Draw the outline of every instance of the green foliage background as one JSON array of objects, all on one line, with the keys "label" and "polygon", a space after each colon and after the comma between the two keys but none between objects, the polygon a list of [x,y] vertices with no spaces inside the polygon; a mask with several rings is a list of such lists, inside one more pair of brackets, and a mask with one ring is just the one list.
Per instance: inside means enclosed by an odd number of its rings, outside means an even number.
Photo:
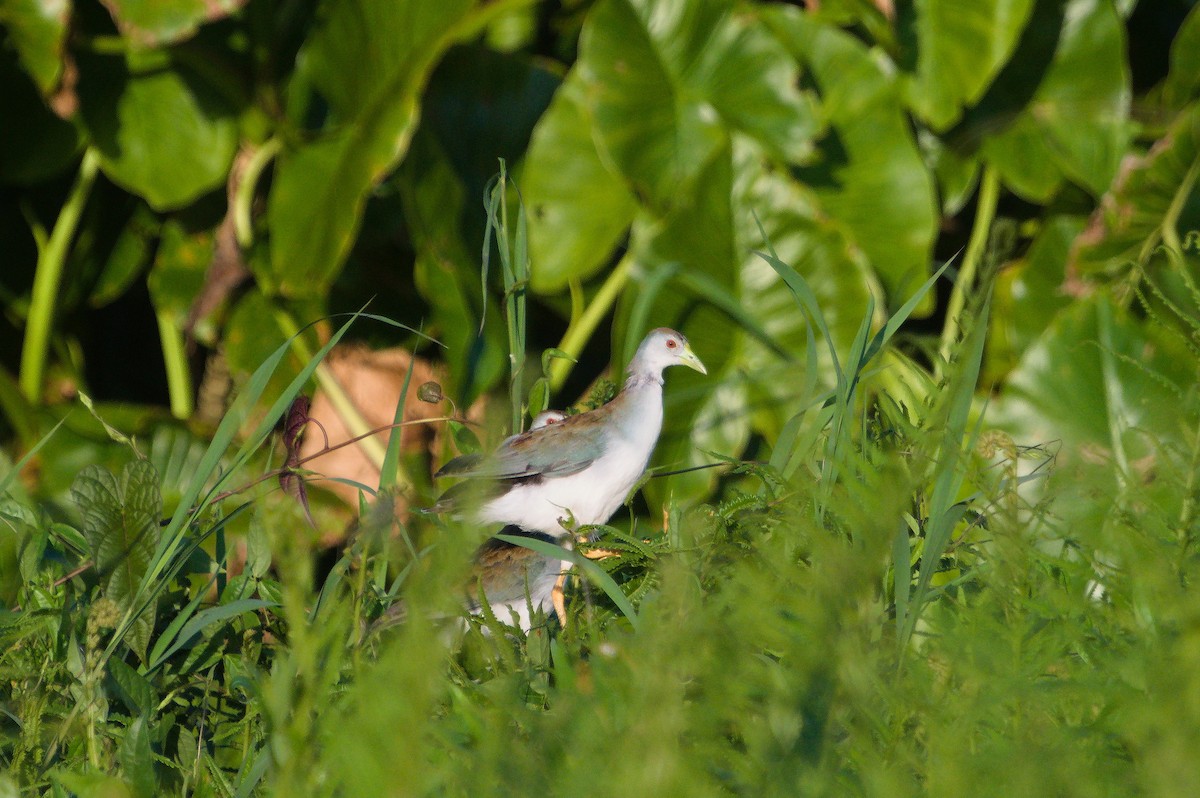
[{"label": "green foliage background", "polygon": [[[1196,597],[1200,331],[1200,10],[1182,0],[974,0],[968,3],[827,0],[809,7],[714,0],[515,1],[317,0],[0,0],[0,424],[7,447],[0,478],[1,792],[66,795],[527,794],[1186,794],[1195,783],[1200,711]],[[654,461],[663,471],[727,460],[727,466],[655,478],[598,542],[617,553],[573,587],[571,621],[521,634],[486,616],[455,646],[439,616],[452,615],[479,531],[397,523],[386,509],[402,472],[421,501],[425,463],[388,459],[377,504],[324,563],[297,510],[266,482],[229,497],[283,461],[271,431],[342,335],[410,347],[445,364],[444,392],[463,408],[482,395],[513,396],[513,417],[572,402],[607,365],[617,373],[647,328],[663,324],[686,332],[710,375],[668,374],[668,421]],[[410,620],[389,635],[368,633],[369,622],[402,597]],[[214,413],[195,402],[227,370],[235,398]],[[241,572],[226,560],[244,546]]]}]

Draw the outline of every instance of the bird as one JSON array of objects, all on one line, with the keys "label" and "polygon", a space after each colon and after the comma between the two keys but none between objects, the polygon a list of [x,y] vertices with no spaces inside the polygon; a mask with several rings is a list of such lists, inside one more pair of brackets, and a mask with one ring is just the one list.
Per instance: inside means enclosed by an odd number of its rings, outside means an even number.
[{"label": "bird", "polygon": [[[492,536],[477,550],[467,593],[466,609],[472,614],[482,615],[482,602],[480,592],[497,619],[507,623],[513,623],[527,633],[532,629],[535,614],[553,607],[561,623],[565,625],[565,610],[562,598],[562,587],[565,575],[572,565],[570,561],[546,556],[527,547]],[[555,543],[553,536],[508,525],[499,534],[535,539]]]},{"label": "bird", "polygon": [[627,377],[619,394],[605,405],[505,439],[491,455],[470,454],[451,459],[434,476],[459,476],[469,480],[446,491],[431,510],[458,510],[475,482],[485,483],[475,495],[479,503],[472,516],[479,523],[513,524],[529,532],[543,533],[560,542],[572,533],[559,519],[567,519],[577,527],[604,524],[622,504],[645,470],[663,426],[663,370],[680,364],[707,375],[707,371],[683,334],[668,328],[657,328],[644,338],[627,368]]}]

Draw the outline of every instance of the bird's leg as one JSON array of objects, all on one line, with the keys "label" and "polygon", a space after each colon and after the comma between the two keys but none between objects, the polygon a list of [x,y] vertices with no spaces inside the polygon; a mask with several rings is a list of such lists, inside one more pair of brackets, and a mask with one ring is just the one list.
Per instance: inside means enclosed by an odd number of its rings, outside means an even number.
[{"label": "bird's leg", "polygon": [[562,627],[565,629],[567,622],[564,588],[567,573],[564,569],[560,574],[551,591],[552,605]]}]

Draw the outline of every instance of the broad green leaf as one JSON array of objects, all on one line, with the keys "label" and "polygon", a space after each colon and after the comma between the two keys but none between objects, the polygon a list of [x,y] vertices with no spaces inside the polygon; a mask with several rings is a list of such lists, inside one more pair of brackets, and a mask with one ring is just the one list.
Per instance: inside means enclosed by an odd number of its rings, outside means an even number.
[{"label": "broad green leaf", "polygon": [[[277,164],[268,209],[271,238],[271,262],[255,270],[265,287],[289,296],[321,295],[339,272],[358,232],[367,195],[404,156],[417,123],[419,97],[434,63],[449,46],[484,21],[471,0],[431,3],[415,0],[387,4],[378,0],[350,0],[326,3],[321,23],[312,31],[299,56],[303,78],[309,80],[329,106],[334,124],[312,141],[284,151]],[[295,103],[307,106],[307,95]]]},{"label": "broad green leaf", "polygon": [[155,690],[146,677],[117,657],[112,657],[107,664],[109,674],[112,684],[107,688],[124,703],[131,716],[149,716],[156,710],[158,699]]},{"label": "broad green leaf", "polygon": [[146,716],[137,716],[126,728],[117,753],[123,775],[137,798],[154,798],[160,794],[154,767],[155,758],[151,745],[151,728]]},{"label": "broad green leaf", "polygon": [[[741,302],[753,314],[766,333],[793,357],[789,363],[753,338],[745,336],[740,361],[756,427],[773,440],[788,419],[811,399],[798,376],[805,368],[810,329],[789,288],[771,266],[753,252],[773,248],[781,260],[795,268],[810,285],[825,316],[837,351],[846,353],[862,319],[871,286],[865,259],[834,221],[824,215],[813,193],[778,170],[768,171],[759,167],[757,148],[741,146],[735,152],[734,216],[738,238],[737,252],[743,253],[738,277]],[[822,370],[828,377],[820,387],[829,388],[835,380],[824,343],[820,343]],[[760,219],[768,241],[762,238],[755,216]]]},{"label": "broad green leaf", "polygon": [[32,77],[42,95],[50,95],[56,90],[63,68],[63,56],[68,24],[72,7],[72,0],[1,0],[0,5],[0,23],[7,32],[9,45],[15,49],[25,70]]},{"label": "broad green leaf", "polygon": [[1170,57],[1170,71],[1162,86],[1161,100],[1169,109],[1180,110],[1191,101],[1200,97],[1200,6],[1194,6],[1177,33],[1171,46]]},{"label": "broad green leaf", "polygon": [[212,261],[214,245],[212,231],[190,232],[179,221],[169,220],[162,226],[159,244],[147,282],[151,297],[157,309],[171,311],[181,319],[185,316],[204,286],[206,274]]},{"label": "broad green leaf", "polygon": [[54,783],[64,786],[70,790],[70,794],[86,798],[142,798],[133,791],[127,782],[115,776],[94,772],[70,772],[58,771],[53,774]]},{"label": "broad green leaf", "polygon": [[837,29],[810,21],[795,8],[771,13],[768,20],[792,53],[806,62],[821,91],[822,108],[833,134],[822,142],[822,160],[815,166],[799,170],[797,175],[812,187],[828,214],[845,225],[854,242],[863,250],[887,291],[890,306],[899,306],[926,278],[937,222],[933,182],[923,163],[901,103],[897,82],[856,38]]},{"label": "broad green leaf", "polygon": [[[95,465],[84,468],[73,484],[71,494],[82,517],[84,534],[92,550],[91,554],[106,597],[116,602],[123,613],[130,610],[137,596],[139,582],[147,570],[159,538],[159,520],[162,508],[157,471],[145,460],[134,460],[126,465],[119,481],[110,471]],[[155,610],[152,604],[136,618],[125,640],[140,658],[144,658],[155,617]]]},{"label": "broad green leaf", "polygon": [[916,69],[907,88],[909,105],[936,130],[944,130],[959,119],[965,106],[970,106],[980,99],[992,79],[1011,56],[1034,5],[1034,0],[977,0],[961,3],[938,0],[916,0],[915,9],[917,46]]},{"label": "broad green leaf", "polygon": [[577,69],[601,148],[641,196],[661,213],[674,206],[691,190],[706,164],[727,146],[728,132],[736,129],[753,137],[781,159],[796,161],[808,154],[810,140],[817,126],[807,101],[796,88],[797,73],[780,46],[752,13],[734,13],[733,4],[720,0],[604,0],[592,9],[581,35]]},{"label": "broad green leaf", "polygon": [[239,10],[247,0],[104,0],[104,4],[108,9],[121,33],[129,40],[143,46],[152,46],[179,42],[193,35],[201,24],[221,19]]},{"label": "broad green leaf", "polygon": [[1022,446],[1061,442],[1060,464],[1078,463],[1083,455],[1095,460],[1114,458],[1116,446],[1124,449],[1125,461],[1132,462],[1151,453],[1155,447],[1147,433],[1168,441],[1178,435],[1183,394],[1196,380],[1195,359],[1174,351],[1174,344],[1146,323],[1117,308],[1102,291],[1065,309],[1025,352],[989,413],[989,422],[1007,430]]},{"label": "broad green leaf", "polygon": [[1030,201],[1046,202],[1066,177],[1099,197],[1112,182],[1131,133],[1128,115],[1131,94],[1129,69],[1125,55],[1124,24],[1108,0],[1071,0],[1066,7],[1064,22],[1055,54],[1029,105],[1010,129],[983,143],[983,154],[998,168],[1007,185]]},{"label": "broad green leaf", "polygon": [[185,206],[204,193],[223,186],[237,145],[237,130],[233,112],[222,97],[202,81],[186,73],[184,67],[166,62],[163,56],[145,63],[124,63],[122,59],[96,56],[80,59],[80,96],[83,123],[101,157],[101,168],[112,181],[147,200],[155,210],[170,210]]},{"label": "broad green leaf", "polygon": [[604,266],[628,229],[637,209],[637,201],[622,177],[613,171],[598,153],[586,107],[582,80],[576,70],[562,83],[551,104],[533,132],[521,174],[522,193],[529,212],[529,241],[533,267],[532,286],[536,292],[551,293],[562,290],[571,279],[585,279]]},{"label": "broad green leaf", "polygon": [[1179,255],[1194,258],[1196,253],[1183,240],[1193,230],[1200,229],[1200,192],[1196,191],[1200,168],[1200,103],[1195,103],[1182,112],[1167,129],[1164,136],[1145,155],[1128,158],[1113,188],[1107,194],[1072,254],[1072,264],[1087,273],[1123,276],[1133,269],[1145,267],[1158,244],[1166,240],[1183,250]]},{"label": "broad green leaf", "polygon": [[153,254],[155,240],[159,233],[160,223],[155,214],[143,203],[139,203],[118,236],[102,266],[98,277],[88,298],[88,303],[94,307],[101,307],[120,297],[141,274]]}]

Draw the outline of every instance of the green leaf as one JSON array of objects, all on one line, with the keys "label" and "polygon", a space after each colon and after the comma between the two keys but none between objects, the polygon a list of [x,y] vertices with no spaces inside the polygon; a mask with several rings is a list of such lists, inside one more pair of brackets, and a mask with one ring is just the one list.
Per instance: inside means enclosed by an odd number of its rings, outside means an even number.
[{"label": "green leaf", "polygon": [[538,293],[553,293],[561,290],[573,279],[585,279],[593,275],[608,262],[613,251],[627,231],[637,209],[637,201],[619,173],[614,172],[597,151],[579,70],[573,72],[562,85],[534,130],[521,174],[522,191],[529,214],[529,241],[533,267],[530,285]]},{"label": "green leaf", "polygon": [[193,35],[201,24],[221,19],[239,10],[246,0],[103,0],[123,36],[141,46],[152,46],[179,42]]},{"label": "green leaf", "polygon": [[1066,177],[1099,197],[1112,182],[1131,133],[1128,115],[1131,93],[1129,67],[1125,55],[1124,24],[1108,0],[1071,0],[1066,7],[1065,19],[1054,56],[1031,101],[1012,128],[984,142],[983,154],[997,168],[1008,186],[1027,199],[1041,203],[1049,199]]},{"label": "green leaf", "polygon": [[1195,359],[1181,352],[1150,325],[1117,308],[1102,291],[1067,307],[1025,352],[988,415],[990,422],[1009,432],[1018,441],[1029,446],[1061,440],[1060,465],[1079,464],[1081,456],[1090,453],[1092,460],[1112,458],[1121,448],[1128,463],[1151,454],[1156,447],[1152,439],[1177,440],[1184,393],[1195,385]]},{"label": "green leaf", "polygon": [[1160,140],[1145,155],[1128,157],[1117,182],[1104,199],[1072,254],[1071,265],[1091,274],[1101,273],[1122,278],[1135,268],[1144,268],[1154,248],[1166,238],[1182,249],[1188,249],[1181,240],[1189,231],[1200,229],[1200,198],[1195,191],[1200,163],[1200,103],[1195,103],[1177,116]]},{"label": "green leaf", "polygon": [[211,231],[190,232],[180,221],[172,219],[163,224],[153,266],[147,278],[147,284],[156,309],[170,311],[180,318],[185,317],[205,284],[205,277],[213,258],[214,239]]},{"label": "green leaf", "polygon": [[53,778],[56,784],[66,787],[72,794],[81,798],[135,798],[135,794],[127,783],[118,777],[94,772],[66,772],[58,771],[53,774]]},{"label": "green leaf", "polygon": [[974,0],[964,3],[917,0],[915,7],[917,46],[916,70],[907,88],[910,106],[936,130],[943,131],[960,118],[964,107],[972,105],[979,100],[991,81],[1011,56],[1034,5],[1034,0]]},{"label": "green leaf", "polygon": [[[133,610],[139,583],[148,568],[159,538],[159,520],[162,508],[157,471],[145,460],[134,460],[126,465],[119,481],[110,471],[94,465],[84,468],[71,487],[72,497],[82,517],[83,532],[88,541],[104,595],[115,602],[124,614]],[[132,650],[144,659],[155,616],[155,608],[151,604],[135,618],[126,640]]]},{"label": "green leaf", "polygon": [[817,126],[808,101],[798,92],[796,71],[780,46],[751,12],[734,13],[733,4],[719,0],[604,0],[592,9],[580,37],[580,55],[576,67],[601,147],[642,198],[662,214],[689,193],[707,163],[727,146],[729,130],[747,133],[782,160],[799,160],[809,152],[809,141]]},{"label": "green leaf", "polygon": [[1016,262],[1008,265],[998,274],[993,296],[992,319],[989,335],[985,383],[996,383],[1014,367],[1024,351],[1050,324],[1058,312],[1071,302],[1064,292],[1065,270],[1075,239],[1084,228],[1085,219],[1071,216],[1056,216],[1047,219],[1028,253]]},{"label": "green leaf", "polygon": [[102,307],[120,297],[141,274],[151,257],[160,226],[157,218],[147,205],[140,202],[117,238],[91,290],[88,302],[92,307]]},{"label": "green leaf", "polygon": [[[759,341],[745,335],[739,370],[749,392],[755,426],[773,441],[787,420],[811,402],[816,385],[806,387],[796,376],[806,359],[812,331],[785,281],[755,251],[773,248],[779,258],[800,273],[811,288],[816,301],[828,321],[830,336],[836,351],[847,352],[859,326],[870,292],[870,277],[865,259],[838,225],[824,214],[813,192],[779,171],[755,170],[756,148],[739,148],[734,171],[749,178],[738,183],[733,196],[739,252],[747,253],[741,260],[738,277],[742,304],[751,311],[766,333],[792,356],[793,363],[782,359]],[[819,338],[821,355],[819,372],[826,376],[820,386],[826,389],[835,383],[833,366],[824,341]],[[760,220],[768,241],[763,240],[756,218]]]},{"label": "green leaf", "polygon": [[[334,124],[311,142],[285,150],[278,160],[268,207],[271,242],[271,261],[255,270],[264,285],[288,296],[322,295],[340,271],[357,234],[367,194],[403,158],[417,124],[419,97],[435,61],[449,46],[481,23],[487,12],[476,13],[472,0],[382,2],[378,0],[349,0],[327,4],[323,18],[300,51],[301,80],[307,79],[329,105]],[[292,104],[304,108],[310,99],[306,94]]]},{"label": "green leaf", "polygon": [[154,754],[151,747],[151,731],[146,716],[138,716],[127,726],[117,752],[122,771],[137,798],[154,798],[159,795],[158,782],[154,767]]},{"label": "green leaf", "polygon": [[80,92],[82,119],[100,156],[102,169],[113,182],[146,199],[155,210],[169,210],[183,207],[201,195],[224,184],[237,144],[236,122],[223,97],[186,72],[183,67],[150,60],[145,64],[125,64],[120,58],[80,57]]},{"label": "green leaf", "polygon": [[154,668],[177,651],[193,641],[200,633],[208,627],[263,608],[278,606],[275,602],[258,599],[241,599],[200,611],[184,625],[170,645],[161,654],[157,654],[149,667]]},{"label": "green leaf", "polygon": [[1175,37],[1170,50],[1170,70],[1162,86],[1161,99],[1165,107],[1177,110],[1181,109],[1187,104],[1200,96],[1200,6],[1194,6],[1188,14]]},{"label": "green leaf", "polygon": [[797,177],[811,185],[828,214],[844,224],[856,244],[862,249],[884,284],[892,307],[905,300],[928,276],[929,260],[938,222],[933,182],[923,163],[901,103],[897,79],[885,71],[867,48],[846,32],[810,21],[795,8],[771,13],[766,19],[796,57],[804,59],[821,91],[822,107],[834,133],[822,143],[822,162],[797,172]]},{"label": "green leaf", "polygon": [[108,660],[107,666],[110,678],[115,688],[114,693],[125,705],[131,715],[149,717],[157,708],[158,698],[150,682],[135,669],[117,657],[113,657]]},{"label": "green leaf", "polygon": [[4,0],[0,5],[0,21],[8,35],[8,42],[16,51],[25,70],[33,79],[42,94],[48,96],[57,89],[62,72],[66,34],[72,8],[72,0]]}]

